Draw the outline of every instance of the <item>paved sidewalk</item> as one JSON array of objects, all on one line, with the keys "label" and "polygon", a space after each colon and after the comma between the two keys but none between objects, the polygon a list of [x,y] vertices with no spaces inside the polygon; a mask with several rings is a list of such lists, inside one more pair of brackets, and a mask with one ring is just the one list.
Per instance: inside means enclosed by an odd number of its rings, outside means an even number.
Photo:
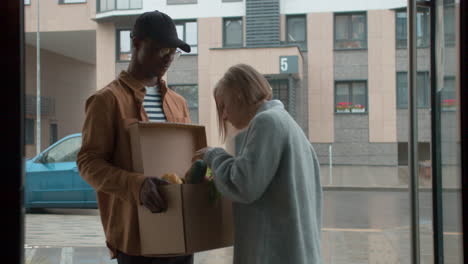
[{"label": "paved sidewalk", "polygon": [[[73,210],[59,210],[60,214],[53,214],[54,210],[47,210],[46,213],[32,214],[26,214],[25,221],[25,242],[26,246],[70,247],[102,247],[105,243],[104,235],[100,220],[99,214],[97,210],[84,210],[77,209]],[[63,214],[64,212],[69,214]]]},{"label": "paved sidewalk", "polygon": [[[25,250],[26,264],[116,264],[116,260],[110,260],[106,247],[98,210],[78,210],[48,210],[42,213],[32,214],[27,214],[25,218]],[[410,226],[397,225],[392,227],[370,228],[333,228],[326,224],[322,231],[322,250],[324,263],[337,264],[396,263],[410,264]],[[445,264],[463,264],[461,253],[462,237],[460,232],[455,230],[444,233],[445,257]],[[223,249],[208,251],[195,254],[195,264],[232,264],[232,247]],[[420,223],[421,239],[421,263],[432,263],[432,229],[430,221]],[[390,217],[378,211],[379,221],[382,221],[381,217]],[[353,214],[353,218],[345,219],[347,223],[351,221],[362,221],[358,220],[352,220],[358,216]],[[336,221],[340,223],[340,215],[335,215]],[[339,198],[342,203],[346,197]]]},{"label": "paved sidewalk", "polygon": [[[117,264],[117,260],[110,260],[108,253],[107,248],[103,247],[27,247],[25,250],[25,264]],[[225,264],[232,263],[232,247],[229,248],[214,250],[207,252],[203,252],[195,254],[195,264]]]},{"label": "paved sidewalk", "polygon": [[[397,263],[410,264],[410,251],[409,228],[405,228],[398,230],[344,230],[324,229],[322,236],[322,250],[324,263],[343,264],[388,263]],[[116,264],[116,260],[110,260],[106,247],[63,247],[29,246],[25,248],[26,264]],[[195,264],[232,264],[233,247],[227,248],[203,252],[195,254]],[[462,257],[456,253],[461,253],[461,235],[457,234],[445,234],[444,239],[446,244],[445,259],[445,263],[454,264],[462,264]],[[422,251],[421,263],[433,263],[431,236],[430,230],[425,230],[422,234],[421,253]]]},{"label": "paved sidewalk", "polygon": [[35,214],[27,214],[25,218],[25,264],[69,264],[73,263],[94,264],[104,264],[111,263],[115,264],[118,262],[110,260],[106,249],[104,236],[98,212],[97,210],[82,210],[60,211],[60,214],[53,214],[54,210],[48,210],[44,212]]},{"label": "paved sidewalk", "polygon": [[[99,214],[97,210],[57,210],[49,209],[43,213],[31,214],[27,214],[25,218],[25,264],[99,264],[118,263],[114,260],[110,260],[107,248],[104,247],[105,241],[103,230],[101,226]],[[198,253],[195,256],[195,264],[215,264],[232,263],[232,247],[221,249]],[[55,212],[60,212],[60,214],[52,214]]]}]

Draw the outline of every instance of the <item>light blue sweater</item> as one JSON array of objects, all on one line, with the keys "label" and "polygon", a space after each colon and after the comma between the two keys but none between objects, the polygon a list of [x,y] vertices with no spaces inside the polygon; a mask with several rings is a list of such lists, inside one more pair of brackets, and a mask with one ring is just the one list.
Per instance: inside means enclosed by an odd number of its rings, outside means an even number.
[{"label": "light blue sweater", "polygon": [[312,146],[299,126],[285,110],[281,101],[273,100],[265,103],[260,107],[247,130],[239,135],[241,143],[234,158],[222,148],[214,148],[205,154],[204,159],[212,170],[216,186],[221,194],[233,201],[233,212],[235,228],[234,264],[309,264],[322,263],[320,242],[322,213],[322,192],[318,159]]}]

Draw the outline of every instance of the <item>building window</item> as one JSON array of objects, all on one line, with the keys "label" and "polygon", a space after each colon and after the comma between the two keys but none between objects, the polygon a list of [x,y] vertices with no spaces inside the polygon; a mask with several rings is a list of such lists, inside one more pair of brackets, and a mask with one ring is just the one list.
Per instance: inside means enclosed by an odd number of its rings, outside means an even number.
[{"label": "building window", "polygon": [[224,18],[223,23],[223,41],[224,47],[239,47],[243,45],[243,27],[242,18],[240,17],[238,18]]},{"label": "building window", "polygon": [[115,0],[97,0],[98,2],[98,8],[99,12],[103,12],[108,11],[115,10]]},{"label": "building window", "polygon": [[456,100],[457,96],[456,95],[456,91],[455,87],[456,87],[455,77],[451,76],[444,78],[444,85],[442,90],[440,94],[441,94],[441,102],[442,110],[456,110],[457,101]]},{"label": "building window", "polygon": [[118,44],[117,51],[118,61],[130,61],[131,59],[131,54],[132,42],[130,36],[131,31],[127,29],[122,29],[124,30],[117,30],[117,46]]},{"label": "building window", "polygon": [[197,0],[167,0],[167,5],[173,5],[190,4],[197,4]]},{"label": "building window", "polygon": [[24,5],[30,5],[31,4],[31,0],[24,0]]},{"label": "building window", "polygon": [[367,49],[367,32],[366,13],[362,12],[361,13],[357,13],[335,14],[335,49]]},{"label": "building window", "polygon": [[[195,21],[175,21],[178,37],[190,45],[191,49],[190,55],[191,54],[197,54],[198,52],[197,42],[198,38],[197,27],[197,22]],[[181,53],[184,54],[186,53]]]},{"label": "building window", "polygon": [[97,0],[98,2],[97,1],[98,12],[102,12],[116,10],[142,9],[142,0]]},{"label": "building window", "polygon": [[283,104],[286,110],[289,111],[290,106],[289,105],[289,80],[287,79],[268,79],[269,83],[272,88],[272,93],[273,99],[275,99],[280,100]]},{"label": "building window", "polygon": [[[429,72],[417,72],[417,107],[422,108],[428,108],[430,103],[430,87]],[[407,72],[397,72],[397,108],[408,108],[408,76]]]},{"label": "building window", "polygon": [[196,84],[177,84],[173,85],[169,85],[170,88],[177,93],[184,97],[187,103],[189,110],[190,116],[192,123],[197,123],[199,122],[198,111],[198,85]]},{"label": "building window", "polygon": [[50,128],[49,132],[50,138],[49,136],[50,141],[50,145],[55,144],[53,143],[57,142],[58,138],[58,128],[57,124],[50,124]]},{"label": "building window", "polygon": [[303,51],[307,49],[307,45],[306,22],[306,16],[304,15],[294,15],[292,16],[287,16],[286,19],[287,28],[286,33],[286,39],[287,43],[294,44],[298,44],[301,50],[303,50]]},{"label": "building window", "polygon": [[33,119],[27,118],[25,121],[25,144],[28,145],[28,144],[31,145],[35,143],[35,120]]},{"label": "building window", "polygon": [[[431,147],[429,142],[418,142],[418,158],[420,162],[429,161],[431,160]],[[408,143],[406,142],[398,142],[397,148],[398,152],[398,165],[401,166],[408,166]]]},{"label": "building window", "polygon": [[335,112],[340,113],[367,113],[367,86],[366,81],[337,81],[335,85]]},{"label": "building window", "polygon": [[86,3],[86,0],[59,0],[59,3],[62,4],[69,4],[82,3]]},{"label": "building window", "polygon": [[443,16],[444,22],[444,37],[445,45],[448,46],[455,46],[455,40],[456,42],[455,35],[455,29],[457,28],[455,24],[455,8],[453,2],[452,3],[446,4],[444,6],[444,18]]},{"label": "building window", "polygon": [[[429,9],[425,8],[418,8],[417,17],[417,24],[416,28],[417,32],[417,48],[425,48],[429,47],[430,36],[430,30]],[[396,12],[396,48],[407,48],[407,13],[406,9]]]},{"label": "building window", "polygon": [[[432,180],[432,173],[431,150],[431,146],[430,142],[418,142],[417,144],[418,162],[414,164],[418,166],[418,173],[421,185],[426,185],[428,181]],[[407,179],[409,174],[408,165],[408,142],[397,142],[398,160],[398,164],[399,176]]]}]

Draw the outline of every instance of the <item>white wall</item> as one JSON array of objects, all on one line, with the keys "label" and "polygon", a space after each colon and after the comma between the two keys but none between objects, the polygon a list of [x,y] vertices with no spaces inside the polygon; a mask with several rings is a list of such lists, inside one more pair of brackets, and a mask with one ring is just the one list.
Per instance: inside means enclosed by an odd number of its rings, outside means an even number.
[{"label": "white wall", "polygon": [[300,14],[316,12],[332,12],[355,11],[367,10],[380,9],[390,9],[394,8],[403,7],[407,5],[407,0],[322,0],[318,1],[306,0],[280,0],[280,13],[285,14],[291,14],[300,13]]},{"label": "white wall", "polygon": [[[222,0],[198,0],[198,4],[167,5],[167,0],[143,0],[143,10],[134,10],[114,11],[96,15],[97,18],[118,15],[124,15],[139,14],[146,11],[158,10],[168,14],[174,19],[181,19],[214,17],[245,16],[245,0],[241,2],[231,2],[223,3]],[[281,0],[280,5],[280,14],[300,14],[316,12],[332,12],[355,11],[383,9],[392,9],[407,6],[407,0],[322,0],[318,1],[308,0]]]},{"label": "white wall", "polygon": [[197,18],[216,17],[245,16],[245,7],[244,2],[231,2],[223,3],[222,0],[198,0],[198,4],[167,5],[167,0],[143,0],[143,10],[114,11],[96,15],[97,18],[105,17],[115,15],[120,15],[139,14],[143,12],[157,10],[166,13],[174,19],[184,19]]}]

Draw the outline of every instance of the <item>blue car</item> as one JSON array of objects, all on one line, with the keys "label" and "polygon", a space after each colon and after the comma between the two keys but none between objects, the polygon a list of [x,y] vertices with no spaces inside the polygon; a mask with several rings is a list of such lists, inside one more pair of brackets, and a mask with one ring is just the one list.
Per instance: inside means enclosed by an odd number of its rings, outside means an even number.
[{"label": "blue car", "polygon": [[96,194],[93,188],[83,180],[79,173],[76,162],[77,154],[80,149],[82,140],[81,134],[73,134],[63,138],[52,145],[35,157],[26,161],[25,198],[25,208],[28,210],[35,208],[97,208]]}]

